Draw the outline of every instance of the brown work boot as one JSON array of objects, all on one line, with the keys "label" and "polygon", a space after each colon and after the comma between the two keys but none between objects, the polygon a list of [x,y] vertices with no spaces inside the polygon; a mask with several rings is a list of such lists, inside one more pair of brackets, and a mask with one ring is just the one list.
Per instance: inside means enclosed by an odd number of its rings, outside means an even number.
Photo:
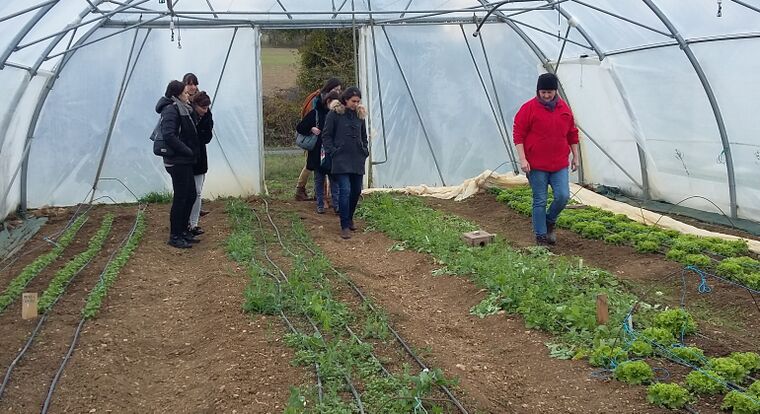
[{"label": "brown work boot", "polygon": [[341,238],[345,239],[349,239],[352,237],[351,230],[347,228],[341,230],[341,235],[340,233]]},{"label": "brown work boot", "polygon": [[298,201],[309,201],[309,198],[305,187],[300,187],[300,186],[296,188],[295,196],[295,200]]}]

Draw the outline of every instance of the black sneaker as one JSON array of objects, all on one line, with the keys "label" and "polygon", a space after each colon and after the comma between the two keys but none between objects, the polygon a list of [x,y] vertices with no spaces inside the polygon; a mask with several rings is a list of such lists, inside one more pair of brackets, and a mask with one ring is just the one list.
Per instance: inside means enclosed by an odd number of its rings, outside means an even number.
[{"label": "black sneaker", "polygon": [[539,246],[549,246],[550,244],[547,235],[537,235],[536,238],[536,245]]},{"label": "black sneaker", "polygon": [[192,228],[188,231],[193,235],[196,236],[204,234],[205,232],[203,229],[198,226]]},{"label": "black sneaker", "polygon": [[548,243],[551,245],[555,244],[557,239],[555,231],[556,223],[553,223],[547,222],[547,235],[546,235]]},{"label": "black sneaker", "polygon": [[184,232],[180,237],[188,243],[198,243],[201,241],[200,240],[196,238],[193,234],[188,231]]},{"label": "black sneaker", "polygon": [[324,214],[325,210],[324,207],[317,207],[316,209],[316,213],[319,214]]},{"label": "black sneaker", "polygon": [[167,242],[167,244],[173,247],[178,248],[184,249],[193,247],[185,240],[185,239],[179,236],[174,236],[173,234]]}]

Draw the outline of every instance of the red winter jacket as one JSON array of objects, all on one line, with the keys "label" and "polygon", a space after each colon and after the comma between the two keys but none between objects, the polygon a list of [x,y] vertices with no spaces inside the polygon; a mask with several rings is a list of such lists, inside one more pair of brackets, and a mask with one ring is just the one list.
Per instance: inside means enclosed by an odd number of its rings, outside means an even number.
[{"label": "red winter jacket", "polygon": [[550,172],[556,172],[569,166],[568,156],[570,152],[570,145],[579,143],[578,130],[575,125],[574,119],[571,109],[559,96],[555,110],[551,112],[539,102],[538,98],[534,98],[522,105],[515,117],[513,135],[514,144],[523,144],[526,158],[532,169]]}]

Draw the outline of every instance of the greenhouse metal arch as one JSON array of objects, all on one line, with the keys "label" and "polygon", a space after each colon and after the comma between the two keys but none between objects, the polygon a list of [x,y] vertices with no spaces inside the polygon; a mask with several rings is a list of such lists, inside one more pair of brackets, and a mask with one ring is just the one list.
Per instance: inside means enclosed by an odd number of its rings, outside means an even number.
[{"label": "greenhouse metal arch", "polygon": [[422,1],[319,0],[305,5],[294,0],[255,1],[243,6],[230,0],[122,0],[47,0],[30,7],[27,2],[9,1],[0,6],[0,29],[9,35],[0,41],[0,88],[6,103],[0,110],[0,162],[3,217],[18,208],[64,205],[105,197],[115,202],[134,201],[134,194],[170,188],[159,159],[150,155],[146,139],[156,120],[152,105],[168,81],[192,70],[214,99],[217,138],[209,150],[212,171],[205,189],[209,195],[244,195],[263,191],[263,144],[259,31],[265,29],[350,27],[358,30],[358,80],[370,111],[372,186],[452,185],[488,169],[517,171],[510,125],[519,105],[535,93],[535,77],[542,71],[557,72],[582,132],[583,167],[577,181],[618,187],[631,196],[677,202],[697,194],[684,205],[707,211],[725,210],[733,217],[760,220],[760,192],[755,174],[760,163],[760,129],[744,96],[759,89],[760,81],[752,75],[760,70],[760,5],[743,0],[681,2],[676,0]]}]

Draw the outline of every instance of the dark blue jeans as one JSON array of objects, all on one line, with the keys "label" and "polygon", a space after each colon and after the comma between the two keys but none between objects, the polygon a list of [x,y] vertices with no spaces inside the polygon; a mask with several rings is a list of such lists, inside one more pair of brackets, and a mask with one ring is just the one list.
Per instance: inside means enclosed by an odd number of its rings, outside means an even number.
[{"label": "dark blue jeans", "polygon": [[361,194],[362,188],[363,175],[357,174],[334,174],[333,178],[337,181],[339,194],[338,198],[339,202],[340,218],[341,229],[349,228],[353,222],[353,218],[358,201]]},{"label": "dark blue jeans", "polygon": [[[532,196],[533,200],[532,209],[532,220],[534,232],[538,236],[547,234],[547,223],[555,223],[559,214],[565,207],[569,199],[569,177],[568,168],[563,169],[555,172],[551,172],[536,170],[531,170],[528,175],[529,182],[532,190]],[[546,207],[548,196],[548,188],[549,184],[552,188],[553,194],[553,201],[547,213]]]},{"label": "dark blue jeans", "polygon": [[[323,173],[318,170],[314,170],[315,196],[317,207],[324,207],[324,183],[327,176],[333,176]],[[339,190],[337,180],[331,177],[329,181],[332,202],[333,208],[338,208],[339,204],[339,198],[338,200]]]},{"label": "dark blue jeans", "polygon": [[188,230],[189,220],[193,205],[197,197],[193,169],[193,165],[175,165],[171,167],[165,167],[167,171],[171,176],[173,189],[173,197],[170,215],[170,235],[177,236]]}]

